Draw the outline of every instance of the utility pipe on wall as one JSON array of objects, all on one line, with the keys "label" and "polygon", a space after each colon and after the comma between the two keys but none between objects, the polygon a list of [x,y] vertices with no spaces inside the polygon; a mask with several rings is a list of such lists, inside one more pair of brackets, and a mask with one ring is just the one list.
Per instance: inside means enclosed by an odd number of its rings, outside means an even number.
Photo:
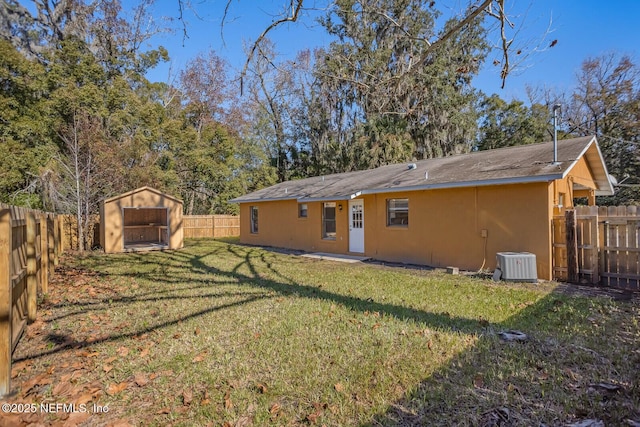
[{"label": "utility pipe on wall", "polygon": [[553,151],[554,149],[553,158],[553,164],[558,164],[557,151],[557,111],[561,108],[561,104],[554,104],[553,108],[554,122],[554,130]]}]

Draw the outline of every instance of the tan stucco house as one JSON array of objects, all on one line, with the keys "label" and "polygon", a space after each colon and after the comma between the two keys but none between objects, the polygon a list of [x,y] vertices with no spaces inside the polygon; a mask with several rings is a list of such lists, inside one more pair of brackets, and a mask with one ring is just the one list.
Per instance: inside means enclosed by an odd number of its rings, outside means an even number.
[{"label": "tan stucco house", "polygon": [[241,223],[240,238],[242,243],[341,254],[363,255],[380,260],[427,265],[437,267],[454,266],[464,269],[495,268],[497,252],[529,252],[536,255],[538,278],[550,280],[552,276],[552,220],[554,213],[573,207],[574,199],[584,197],[593,206],[596,195],[611,195],[614,191],[595,136],[558,141],[557,162],[553,161],[553,142],[512,147],[380,167],[376,169],[336,174],[284,182],[234,199],[240,206]]}]

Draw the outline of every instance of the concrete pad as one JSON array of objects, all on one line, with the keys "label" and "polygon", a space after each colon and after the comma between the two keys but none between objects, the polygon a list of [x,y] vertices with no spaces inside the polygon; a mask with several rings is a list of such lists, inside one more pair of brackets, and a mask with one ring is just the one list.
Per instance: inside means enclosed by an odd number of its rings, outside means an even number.
[{"label": "concrete pad", "polygon": [[335,261],[340,262],[351,263],[355,263],[364,261],[370,259],[370,257],[358,256],[337,254],[325,253],[311,253],[307,254],[303,254],[299,256],[317,259]]}]

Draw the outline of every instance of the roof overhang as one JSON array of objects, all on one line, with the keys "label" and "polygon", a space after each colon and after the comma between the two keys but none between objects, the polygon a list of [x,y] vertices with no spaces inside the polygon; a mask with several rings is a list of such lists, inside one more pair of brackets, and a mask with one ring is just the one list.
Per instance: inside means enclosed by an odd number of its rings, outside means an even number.
[{"label": "roof overhang", "polygon": [[597,188],[595,191],[595,196],[609,196],[613,195],[615,191],[612,184],[603,156],[595,136],[585,147],[576,159],[565,171],[562,176],[563,179],[568,175],[571,170],[583,156],[586,160],[593,173]]}]

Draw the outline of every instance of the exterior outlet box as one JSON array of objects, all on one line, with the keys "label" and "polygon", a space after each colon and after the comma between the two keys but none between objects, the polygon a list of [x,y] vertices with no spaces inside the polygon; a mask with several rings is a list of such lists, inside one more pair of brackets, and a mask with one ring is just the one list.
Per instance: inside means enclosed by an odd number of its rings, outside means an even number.
[{"label": "exterior outlet box", "polygon": [[486,229],[482,229],[481,232],[481,237],[483,238],[487,238],[488,236],[488,230]]},{"label": "exterior outlet box", "polygon": [[503,280],[510,281],[530,282],[537,283],[537,275],[536,258],[535,254],[524,252],[501,252],[496,254],[497,267],[502,272],[501,277]]}]

